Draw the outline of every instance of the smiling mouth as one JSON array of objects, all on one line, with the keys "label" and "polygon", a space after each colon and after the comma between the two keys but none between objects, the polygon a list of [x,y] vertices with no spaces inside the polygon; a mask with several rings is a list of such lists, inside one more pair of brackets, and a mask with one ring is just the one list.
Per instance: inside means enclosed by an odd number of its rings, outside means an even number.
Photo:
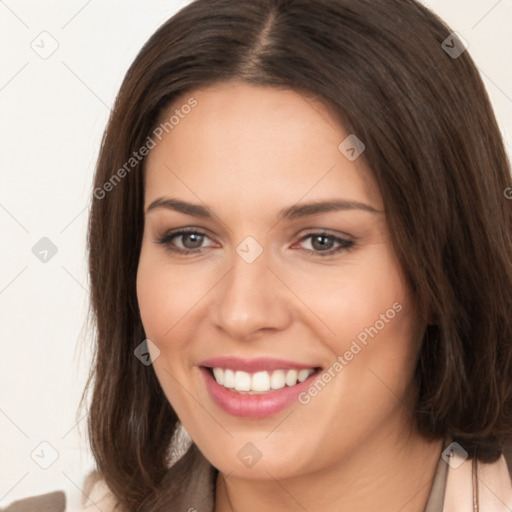
[{"label": "smiling mouth", "polygon": [[279,369],[271,371],[259,371],[252,373],[227,368],[213,367],[202,367],[207,370],[215,381],[221,386],[236,393],[245,394],[263,394],[279,390],[288,387],[293,387],[309,378],[320,371],[321,367],[314,367],[307,369]]}]

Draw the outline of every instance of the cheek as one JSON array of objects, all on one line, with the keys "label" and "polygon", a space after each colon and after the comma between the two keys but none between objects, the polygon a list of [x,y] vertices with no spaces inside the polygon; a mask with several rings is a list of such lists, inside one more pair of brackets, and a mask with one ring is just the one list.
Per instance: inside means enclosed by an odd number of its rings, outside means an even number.
[{"label": "cheek", "polygon": [[405,327],[410,327],[410,321],[413,314],[408,284],[386,244],[378,244],[365,251],[364,255],[348,257],[338,269],[331,267],[321,268],[315,273],[303,272],[300,276],[295,276],[290,273],[286,275],[286,280],[314,316],[315,325],[319,326],[323,339],[337,355],[343,352],[358,335],[364,340],[366,329],[376,325],[378,331],[387,334],[404,329],[405,338],[410,339],[410,331],[408,336]]},{"label": "cheek", "polygon": [[139,263],[136,282],[137,296],[140,314],[146,337],[156,344],[162,356],[154,362],[154,368],[165,390],[174,389],[175,383],[173,379],[167,383],[166,372],[185,378],[184,372],[191,370],[195,344],[189,342],[197,332],[206,314],[207,295],[218,280],[218,273],[207,267],[192,270],[175,264],[170,264],[166,255],[154,250],[143,246]]},{"label": "cheek", "polygon": [[168,400],[176,410],[186,410],[186,399],[183,395],[181,387],[177,382],[184,382],[187,376],[188,366],[179,363],[188,359],[190,349],[187,343],[187,338],[181,330],[186,323],[185,319],[193,304],[197,302],[196,294],[186,286],[186,281],[182,273],[175,271],[171,272],[162,261],[152,255],[145,257],[142,252],[137,273],[137,296],[141,318],[146,337],[158,347],[159,355],[153,362],[153,369]]},{"label": "cheek", "polygon": [[371,271],[366,272],[359,278],[355,277],[348,290],[347,299],[343,301],[343,321],[338,323],[338,328],[344,331],[344,338],[358,339],[364,342],[367,337],[376,336],[382,337],[392,334],[399,326],[404,324],[404,319],[409,317],[410,310],[407,289],[395,269],[391,266],[386,273]]},{"label": "cheek", "polygon": [[186,281],[179,272],[171,272],[153,258],[147,257],[142,253],[138,268],[136,285],[137,289],[137,297],[142,321],[147,337],[160,345],[167,339],[171,339],[173,328],[186,313],[194,299],[194,290],[186,286]]}]

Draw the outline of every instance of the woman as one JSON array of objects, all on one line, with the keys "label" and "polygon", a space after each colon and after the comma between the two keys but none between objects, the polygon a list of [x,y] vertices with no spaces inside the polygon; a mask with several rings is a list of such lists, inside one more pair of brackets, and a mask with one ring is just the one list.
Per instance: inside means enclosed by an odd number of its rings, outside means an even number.
[{"label": "woman", "polygon": [[195,0],[163,25],[148,41],[126,75],[105,134],[96,173],[89,229],[91,300],[98,331],[89,420],[90,439],[98,470],[85,490],[89,509],[138,511],[363,510],[430,512],[441,510],[502,510],[512,507],[512,486],[506,460],[512,437],[512,285],[510,169],[490,103],[478,73],[462,41],[432,13],[413,0],[241,0]]}]

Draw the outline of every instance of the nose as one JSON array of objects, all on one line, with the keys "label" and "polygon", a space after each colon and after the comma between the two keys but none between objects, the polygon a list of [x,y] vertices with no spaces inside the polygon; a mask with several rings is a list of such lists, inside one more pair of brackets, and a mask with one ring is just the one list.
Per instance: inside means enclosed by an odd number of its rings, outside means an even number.
[{"label": "nose", "polygon": [[264,330],[281,330],[286,328],[291,320],[291,300],[289,292],[281,280],[276,276],[276,272],[268,260],[267,253],[265,250],[255,261],[248,263],[234,251],[232,268],[217,286],[213,307],[213,320],[217,327],[225,332],[232,339],[247,341],[259,335]]}]

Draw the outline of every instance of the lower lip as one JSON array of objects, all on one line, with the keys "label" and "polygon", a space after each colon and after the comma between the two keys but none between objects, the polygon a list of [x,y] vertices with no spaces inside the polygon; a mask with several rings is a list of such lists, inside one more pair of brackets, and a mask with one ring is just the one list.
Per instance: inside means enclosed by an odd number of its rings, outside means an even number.
[{"label": "lower lip", "polygon": [[229,414],[241,417],[260,418],[273,415],[285,409],[299,399],[298,395],[309,387],[311,383],[317,376],[318,372],[315,372],[302,382],[290,387],[286,386],[282,389],[270,391],[264,394],[256,394],[252,395],[244,393],[238,393],[230,390],[218,384],[209,371],[204,367],[199,367],[207,388],[214,402],[222,409]]}]

